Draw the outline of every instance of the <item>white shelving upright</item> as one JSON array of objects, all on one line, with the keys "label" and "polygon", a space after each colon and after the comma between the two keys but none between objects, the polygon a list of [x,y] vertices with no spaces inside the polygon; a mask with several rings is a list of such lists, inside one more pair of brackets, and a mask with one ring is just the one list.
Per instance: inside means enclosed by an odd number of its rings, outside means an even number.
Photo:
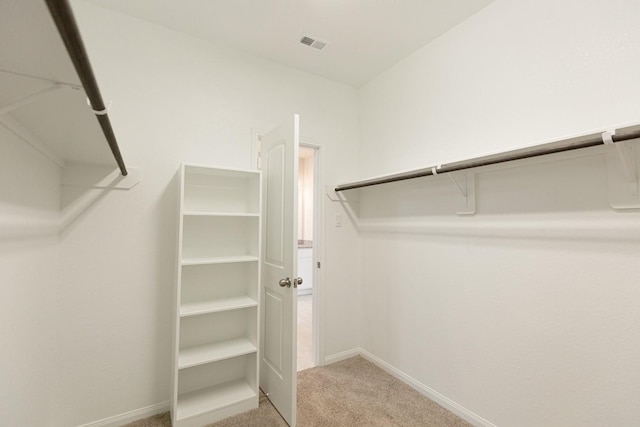
[{"label": "white shelving upright", "polygon": [[183,164],[180,170],[180,198],[178,272],[176,291],[175,323],[171,407],[173,427],[198,427],[258,407],[259,350],[258,335],[260,234],[261,176],[259,171],[224,169],[197,165]]}]

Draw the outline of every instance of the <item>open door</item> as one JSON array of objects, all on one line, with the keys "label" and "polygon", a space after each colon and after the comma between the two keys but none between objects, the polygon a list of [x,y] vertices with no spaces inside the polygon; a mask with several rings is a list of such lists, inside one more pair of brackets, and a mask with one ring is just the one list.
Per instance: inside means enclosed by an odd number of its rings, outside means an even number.
[{"label": "open door", "polygon": [[261,282],[262,286],[261,305],[261,341],[260,386],[290,427],[296,427],[296,347],[297,295],[296,288],[299,282],[297,275],[297,208],[299,125],[299,115],[294,115],[291,120],[263,136],[261,150],[261,161],[263,173],[262,184],[263,188],[262,211],[263,216]]}]

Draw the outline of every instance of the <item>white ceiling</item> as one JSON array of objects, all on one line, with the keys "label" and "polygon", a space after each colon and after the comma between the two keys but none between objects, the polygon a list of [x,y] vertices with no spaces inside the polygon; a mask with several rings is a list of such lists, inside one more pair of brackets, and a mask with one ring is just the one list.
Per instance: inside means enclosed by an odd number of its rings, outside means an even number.
[{"label": "white ceiling", "polygon": [[[180,0],[86,0],[92,3],[148,21],[225,46],[242,50],[296,68],[355,86],[361,85],[475,13],[494,0]],[[329,42],[328,46],[320,51],[298,43],[302,35],[310,35]]]}]

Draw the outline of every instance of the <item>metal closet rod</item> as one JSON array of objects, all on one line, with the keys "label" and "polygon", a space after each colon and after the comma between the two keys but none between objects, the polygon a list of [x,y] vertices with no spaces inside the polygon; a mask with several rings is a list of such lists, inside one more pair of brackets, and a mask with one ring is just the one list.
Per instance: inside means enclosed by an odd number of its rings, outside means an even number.
[{"label": "metal closet rod", "polygon": [[[429,176],[507,162],[585,148],[605,144],[602,133],[596,133],[520,149],[512,150],[497,154],[479,157],[471,159],[395,174],[339,185],[333,191],[338,192],[417,178]],[[640,124],[615,130],[611,135],[611,142],[615,143],[637,138],[640,138]]]},{"label": "metal closet rod", "polygon": [[126,177],[128,173],[113,130],[94,74],[76,22],[70,5],[67,0],[46,0],[47,5],[76,70],[88,99],[100,125],[122,175]]}]

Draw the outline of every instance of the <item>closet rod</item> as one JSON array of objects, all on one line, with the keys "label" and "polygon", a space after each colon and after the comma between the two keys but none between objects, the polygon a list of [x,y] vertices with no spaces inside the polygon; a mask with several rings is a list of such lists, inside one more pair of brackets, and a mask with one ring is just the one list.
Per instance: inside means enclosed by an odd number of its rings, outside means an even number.
[{"label": "closet rod", "polygon": [[50,12],[77,72],[90,104],[100,125],[122,175],[126,177],[128,173],[123,159],[102,97],[77,25],[70,5],[68,0],[45,0]]},{"label": "closet rod", "polygon": [[[595,133],[525,148],[508,151],[501,153],[464,160],[406,172],[339,185],[333,191],[338,192],[405,180],[429,176],[512,161],[590,147],[604,144],[603,133]],[[611,138],[614,143],[640,138],[640,125],[635,125],[617,129]]]}]

